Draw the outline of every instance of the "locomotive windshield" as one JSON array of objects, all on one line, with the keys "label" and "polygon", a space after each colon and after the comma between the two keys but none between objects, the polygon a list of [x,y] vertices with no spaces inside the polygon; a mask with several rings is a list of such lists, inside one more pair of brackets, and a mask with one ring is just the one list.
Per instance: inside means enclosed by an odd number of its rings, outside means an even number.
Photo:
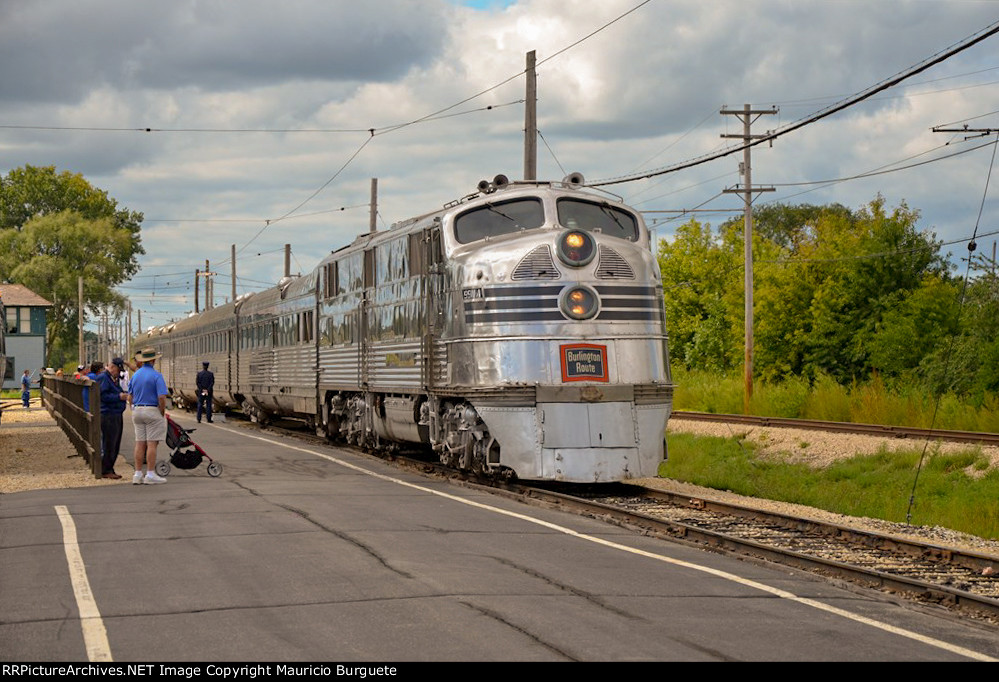
[{"label": "locomotive windshield", "polygon": [[638,241],[638,228],[636,219],[632,214],[612,206],[605,202],[601,203],[571,199],[561,199],[557,202],[559,223],[566,228],[600,232],[603,234],[632,241]]},{"label": "locomotive windshield", "polygon": [[544,209],[541,200],[536,196],[486,204],[462,214],[455,219],[455,237],[459,243],[466,244],[483,239],[540,227],[545,223]]}]

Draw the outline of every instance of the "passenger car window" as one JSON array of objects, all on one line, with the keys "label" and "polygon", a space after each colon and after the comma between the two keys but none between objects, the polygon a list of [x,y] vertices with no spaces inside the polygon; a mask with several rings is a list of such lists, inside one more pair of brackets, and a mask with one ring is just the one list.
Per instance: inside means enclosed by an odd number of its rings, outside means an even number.
[{"label": "passenger car window", "polygon": [[544,223],[544,210],[541,200],[536,196],[486,204],[470,210],[458,216],[455,221],[455,237],[459,243],[466,244],[486,238],[541,227]]},{"label": "passenger car window", "polygon": [[557,203],[559,224],[569,229],[580,229],[590,231],[599,231],[603,234],[633,241],[638,241],[638,228],[636,219],[632,214],[606,203],[583,201],[576,199],[560,199]]}]

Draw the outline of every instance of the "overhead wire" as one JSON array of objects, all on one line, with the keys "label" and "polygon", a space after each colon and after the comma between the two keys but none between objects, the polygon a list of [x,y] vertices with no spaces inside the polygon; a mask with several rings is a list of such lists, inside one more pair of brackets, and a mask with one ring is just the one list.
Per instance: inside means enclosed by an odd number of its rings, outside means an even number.
[{"label": "overhead wire", "polygon": [[[976,239],[989,189],[993,168],[995,167],[996,151],[999,146],[999,138],[993,143],[993,152],[986,179],[983,194],[971,239],[968,244],[969,255],[960,295],[955,330],[951,333],[944,357],[943,370],[942,375],[945,381],[949,375],[951,361],[958,334],[960,321],[965,308],[968,284],[972,261],[972,254],[976,248]],[[917,486],[930,441],[925,441],[914,477],[909,497],[906,518],[906,524],[911,523],[912,510],[915,500]],[[933,411],[930,422],[930,430],[934,428],[943,393],[943,386],[936,393]]]},{"label": "overhead wire", "polygon": [[870,98],[876,94],[892,87],[973,46],[991,36],[999,32],[999,22],[995,22],[980,31],[912,66],[844,100],[838,102],[795,122],[767,133],[747,142],[731,146],[716,153],[703,155],[690,160],[652,171],[606,179],[587,183],[590,187],[600,187],[626,183],[679,171],[709,162],[781,137],[855,105]]}]

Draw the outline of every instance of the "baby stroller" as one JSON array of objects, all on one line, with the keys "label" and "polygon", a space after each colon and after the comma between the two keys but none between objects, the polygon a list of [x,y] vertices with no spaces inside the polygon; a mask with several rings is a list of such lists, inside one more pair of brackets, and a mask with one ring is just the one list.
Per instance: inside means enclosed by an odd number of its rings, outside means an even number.
[{"label": "baby stroller", "polygon": [[171,450],[169,461],[163,460],[158,461],[155,468],[158,475],[166,477],[171,472],[171,465],[184,470],[194,469],[202,463],[203,459],[208,459],[207,471],[210,476],[217,477],[222,473],[222,465],[214,460],[199,446],[190,439],[189,433],[196,429],[186,430],[174,421],[166,414],[167,428],[165,443]]}]

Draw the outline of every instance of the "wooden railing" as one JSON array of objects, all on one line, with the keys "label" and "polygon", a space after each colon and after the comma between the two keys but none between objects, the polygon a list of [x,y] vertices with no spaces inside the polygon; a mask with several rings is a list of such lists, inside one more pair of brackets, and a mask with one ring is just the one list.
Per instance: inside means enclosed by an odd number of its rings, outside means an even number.
[{"label": "wooden railing", "polygon": [[[46,373],[41,377],[42,391],[42,403],[65,433],[78,452],[85,460],[96,478],[101,478],[102,474],[100,387],[98,383],[86,378],[61,377],[51,373]],[[84,388],[87,393],[88,410],[84,408]]]}]

